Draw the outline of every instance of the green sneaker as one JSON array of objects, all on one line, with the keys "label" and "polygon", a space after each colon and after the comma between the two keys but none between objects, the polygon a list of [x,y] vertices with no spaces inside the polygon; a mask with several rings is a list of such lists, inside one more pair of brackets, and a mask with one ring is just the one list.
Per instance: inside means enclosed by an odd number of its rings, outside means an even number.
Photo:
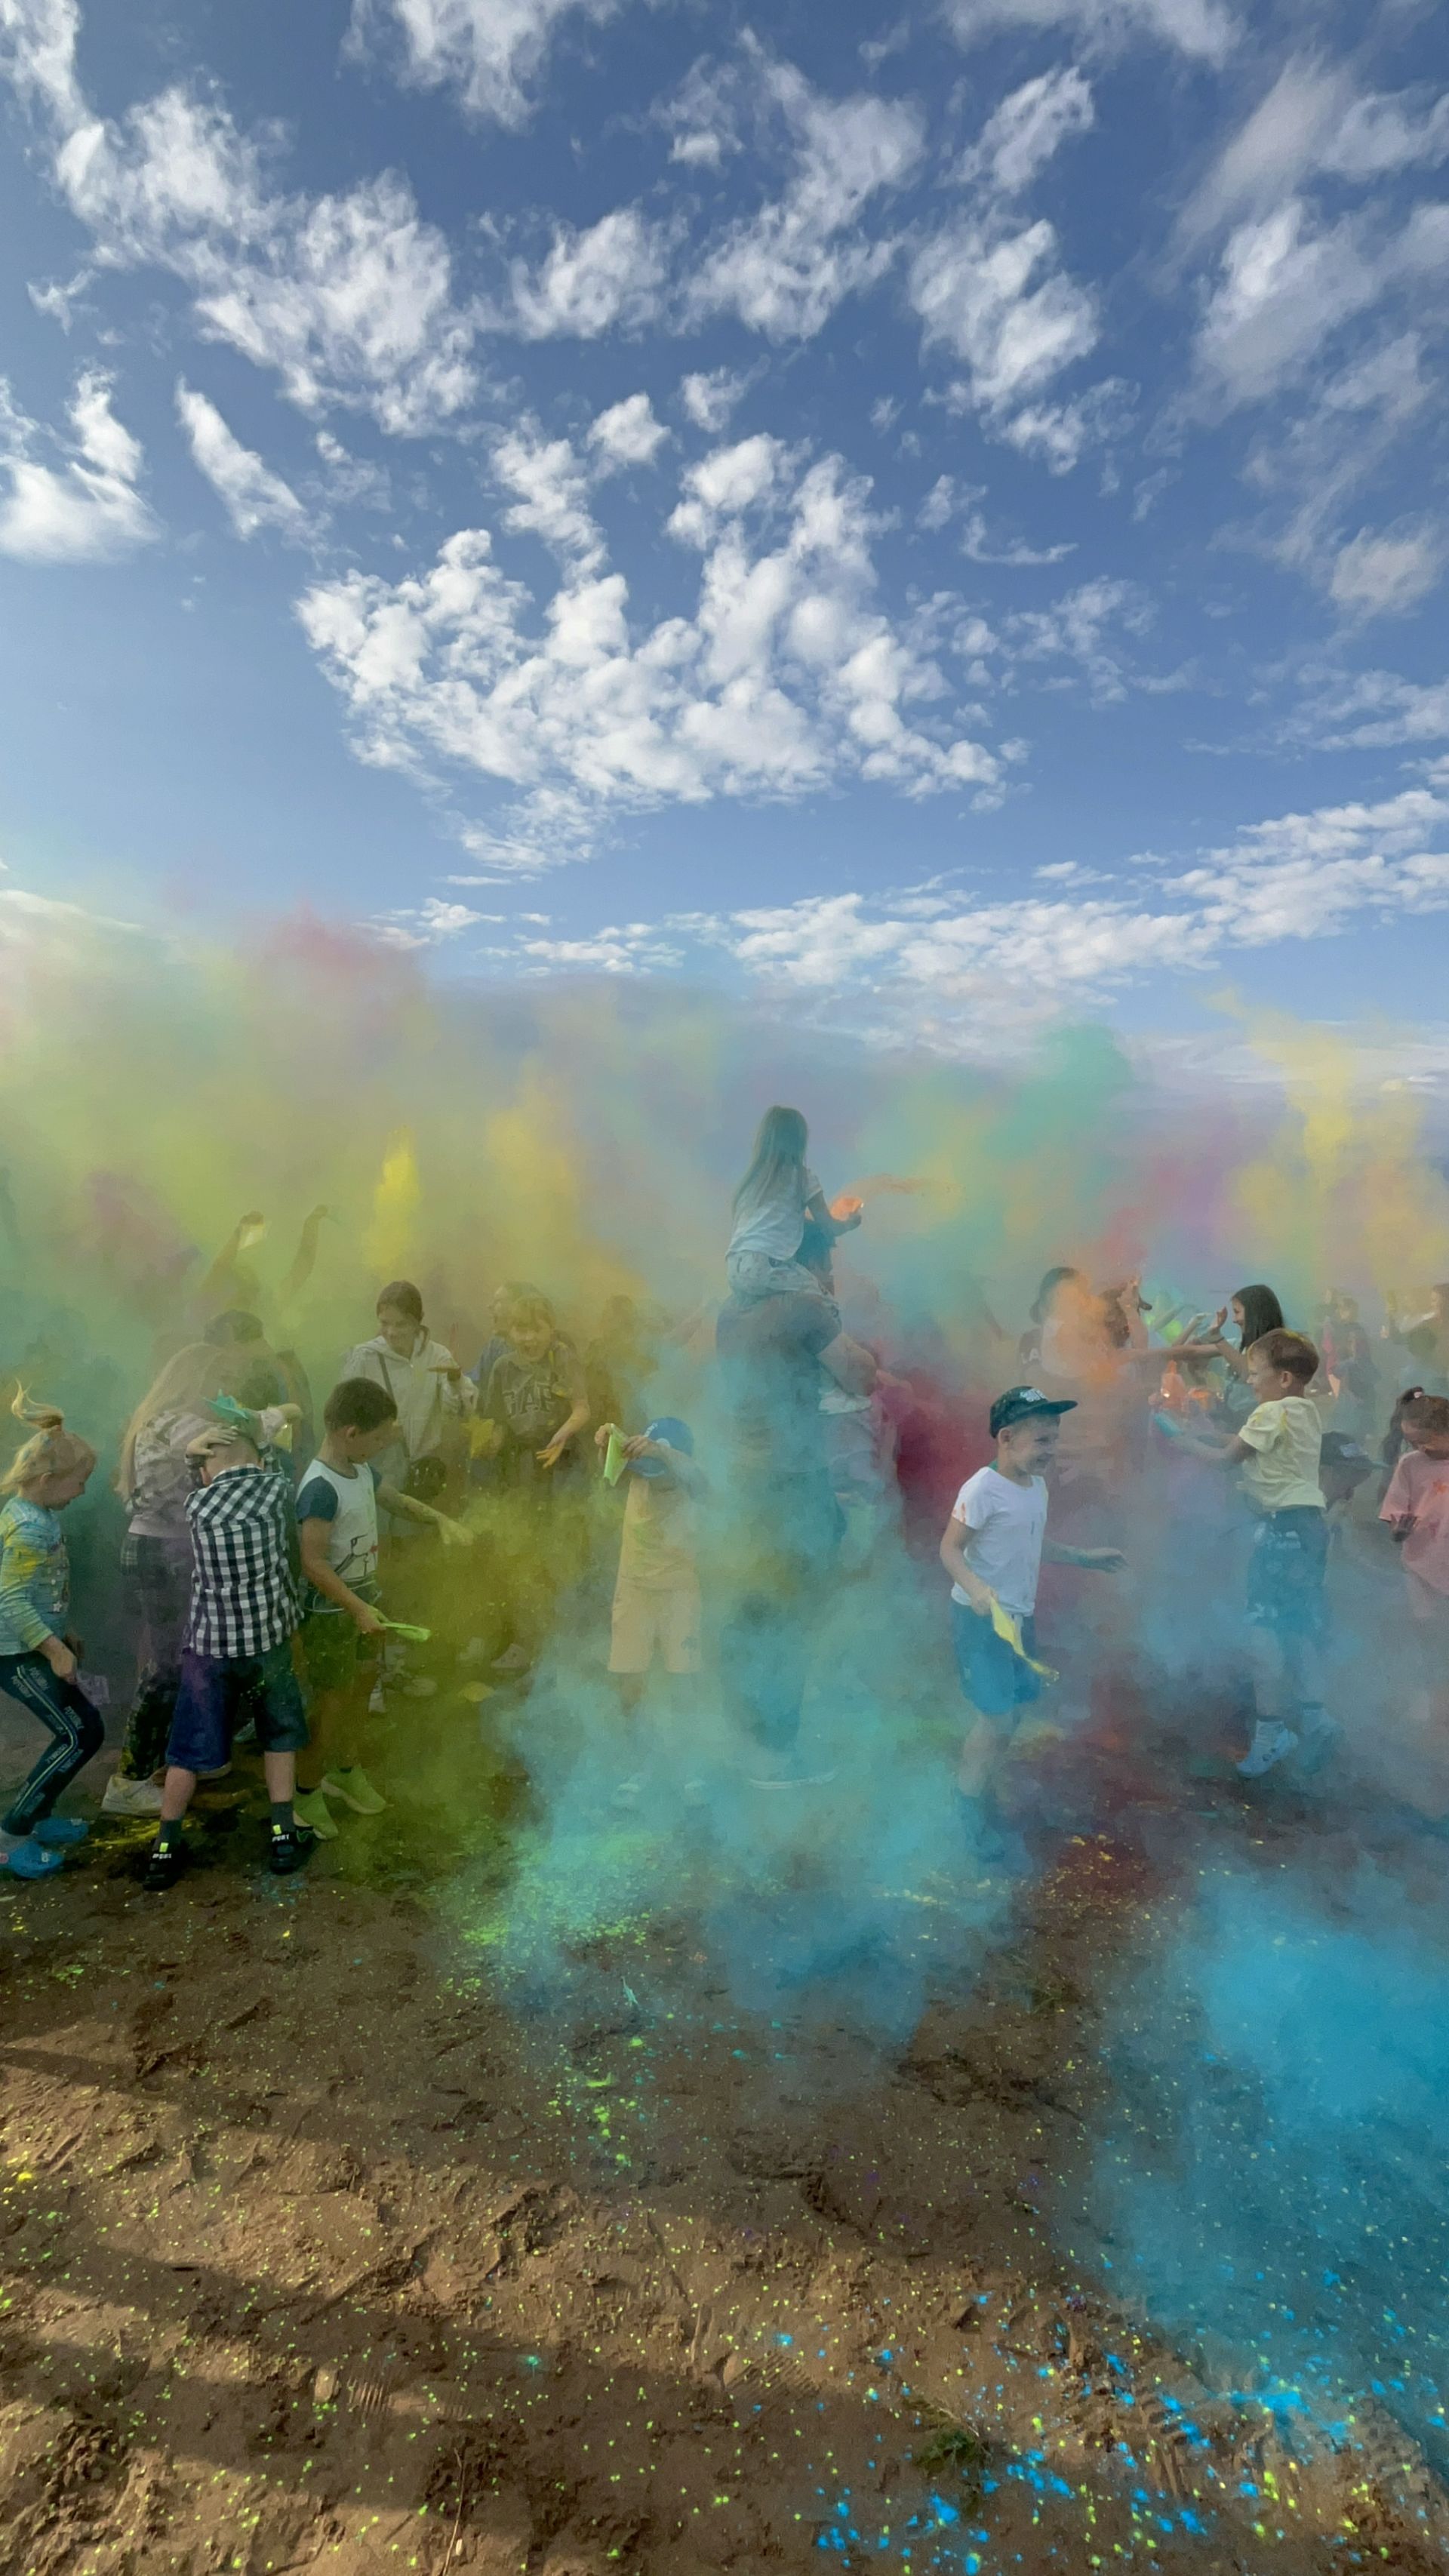
[{"label": "green sneaker", "polygon": [[320,1840],[337,1839],[339,1828],[331,1816],[322,1788],[313,1792],[296,1794],[292,1802],[294,1818]]},{"label": "green sneaker", "polygon": [[374,1815],[385,1811],[388,1803],[378,1792],[359,1764],[328,1773],[322,1784],[322,1791],[326,1796],[337,1798],[359,1814]]}]

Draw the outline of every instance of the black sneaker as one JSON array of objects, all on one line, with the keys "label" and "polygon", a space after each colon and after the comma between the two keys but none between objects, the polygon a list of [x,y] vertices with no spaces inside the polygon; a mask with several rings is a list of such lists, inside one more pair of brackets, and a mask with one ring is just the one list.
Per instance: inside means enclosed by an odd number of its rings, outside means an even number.
[{"label": "black sneaker", "polygon": [[317,1847],[319,1837],[306,1826],[295,1826],[289,1832],[272,1832],[267,1863],[272,1874],[282,1876],[294,1874],[304,1867]]},{"label": "black sneaker", "polygon": [[185,1841],[178,1835],[166,1845],[158,1843],[152,1847],[140,1882],[146,1892],[164,1892],[174,1886],[188,1865],[190,1855]]}]

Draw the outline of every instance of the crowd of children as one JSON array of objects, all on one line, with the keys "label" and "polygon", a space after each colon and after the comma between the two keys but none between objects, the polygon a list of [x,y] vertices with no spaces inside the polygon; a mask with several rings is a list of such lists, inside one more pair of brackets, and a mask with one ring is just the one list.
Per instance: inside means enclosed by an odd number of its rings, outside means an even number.
[{"label": "crowd of children", "polygon": [[[314,1436],[306,1377],[246,1310],[226,1306],[165,1363],[125,1429],[114,1481],[128,1519],[122,1565],[139,1639],[137,1682],[103,1812],[156,1821],[143,1884],[163,1893],[186,1867],[184,1820],[199,1783],[226,1774],[240,1736],[254,1737],[267,1783],[270,1870],[287,1877],[339,1831],[335,1809],[375,1816],[388,1804],[366,1765],[392,1691],[426,1697],[437,1684],[409,1659],[418,1572],[442,1546],[468,1550],[454,1589],[488,1596],[495,1622],[463,1650],[496,1676],[527,1675],[543,1651],[562,1596],[586,1597],[600,1495],[624,1485],[610,1621],[597,1646],[617,1704],[617,1806],[644,1794],[650,1677],[684,1739],[707,1660],[735,1710],[748,1778],[785,1791],[829,1776],[828,1754],[801,1755],[813,1625],[832,1584],[868,1568],[898,1509],[918,1385],[887,1367],[880,1341],[845,1329],[833,1274],[835,1244],[862,1222],[858,1196],[825,1201],[798,1110],[767,1112],[735,1201],[711,1369],[695,1375],[713,1432],[706,1456],[678,1413],[642,1421],[667,1343],[681,1361],[692,1331],[617,1298],[582,1352],[539,1287],[513,1280],[495,1292],[491,1335],[470,1375],[429,1329],[417,1287],[394,1279],[377,1295],[377,1333],[347,1352]],[[991,1457],[961,1482],[939,1548],[966,1724],[956,1783],[972,1849],[985,1862],[1002,1851],[1001,1786],[1017,1728],[1050,1679],[1034,1625],[1042,1564],[1120,1576],[1131,1551],[1047,1536],[1050,1473],[1067,1526],[1085,1527],[1148,1455],[1229,1474],[1244,1539],[1240,1652],[1253,1712],[1241,1779],[1322,1764],[1339,1731],[1325,1704],[1324,1649],[1331,1522],[1375,1469],[1364,1442],[1389,1410],[1373,1340],[1343,1291],[1325,1299],[1315,1338],[1290,1328],[1270,1286],[1244,1286],[1209,1323],[1128,1280],[1102,1287],[1063,1265],[1047,1272],[1015,1354],[1017,1379],[988,1404]],[[70,1622],[63,1511],[83,1493],[98,1461],[55,1410],[18,1393],[12,1408],[29,1432],[0,1484],[0,1688],[39,1721],[47,1741],[0,1824],[0,1865],[18,1880],[51,1875],[88,1829],[56,1804],[105,1741]],[[1380,1519],[1401,1548],[1418,1715],[1430,1727],[1449,1714],[1449,1286],[1422,1317],[1389,1311],[1381,1341],[1419,1364],[1387,1423]],[[246,1220],[214,1273],[223,1294],[244,1244]]]}]

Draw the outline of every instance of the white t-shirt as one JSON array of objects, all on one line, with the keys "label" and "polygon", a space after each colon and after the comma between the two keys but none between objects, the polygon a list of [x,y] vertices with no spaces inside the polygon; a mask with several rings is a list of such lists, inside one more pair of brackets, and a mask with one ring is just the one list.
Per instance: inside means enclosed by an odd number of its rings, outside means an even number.
[{"label": "white t-shirt", "polygon": [[1242,1464],[1240,1487],[1259,1513],[1268,1514],[1290,1508],[1323,1509],[1324,1500],[1320,1484],[1322,1425],[1316,1406],[1305,1396],[1261,1402],[1237,1428],[1237,1437],[1254,1453]]},{"label": "white t-shirt", "polygon": [[760,1184],[742,1194],[734,1213],[734,1222],[728,1250],[732,1256],[749,1250],[782,1262],[793,1261],[799,1250],[804,1230],[806,1204],[820,1191],[820,1183],[812,1168],[804,1167],[801,1176],[775,1195],[764,1195]]},{"label": "white t-shirt", "polygon": [[[313,1518],[329,1522],[328,1564],[354,1590],[370,1598],[376,1587],[379,1542],[375,1483],[372,1465],[360,1463],[350,1478],[316,1458],[308,1468],[298,1491],[296,1510],[299,1524]],[[340,1610],[338,1605],[315,1593],[308,1604],[313,1611]]]},{"label": "white t-shirt", "polygon": [[[974,1574],[994,1592],[1004,1608],[1020,1618],[1034,1612],[1049,1498],[1044,1477],[1034,1477],[1028,1486],[1019,1485],[991,1465],[978,1470],[960,1489],[951,1520],[964,1527],[963,1553]],[[969,1607],[966,1595],[959,1585],[952,1585],[952,1599]]]}]

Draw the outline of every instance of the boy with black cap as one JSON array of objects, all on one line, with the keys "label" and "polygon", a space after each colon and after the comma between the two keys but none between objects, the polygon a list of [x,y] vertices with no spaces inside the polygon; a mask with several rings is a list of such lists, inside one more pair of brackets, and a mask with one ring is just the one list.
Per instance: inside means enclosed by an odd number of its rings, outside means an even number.
[{"label": "boy with black cap", "polygon": [[1002,1856],[991,1782],[1019,1724],[1020,1710],[1040,1696],[1044,1671],[1035,1658],[1034,1613],[1041,1561],[1105,1572],[1119,1571],[1126,1560],[1116,1548],[1085,1549],[1051,1545],[1045,1539],[1048,1500],[1045,1473],[1055,1453],[1061,1415],[1075,1408],[1072,1400],[1050,1398],[1033,1386],[1013,1386],[990,1407],[990,1430],[996,1445],[996,1461],[970,1477],[959,1492],[940,1549],[941,1562],[952,1578],[952,1628],[962,1686],[971,1714],[958,1771],[958,1785],[982,1857]]}]

